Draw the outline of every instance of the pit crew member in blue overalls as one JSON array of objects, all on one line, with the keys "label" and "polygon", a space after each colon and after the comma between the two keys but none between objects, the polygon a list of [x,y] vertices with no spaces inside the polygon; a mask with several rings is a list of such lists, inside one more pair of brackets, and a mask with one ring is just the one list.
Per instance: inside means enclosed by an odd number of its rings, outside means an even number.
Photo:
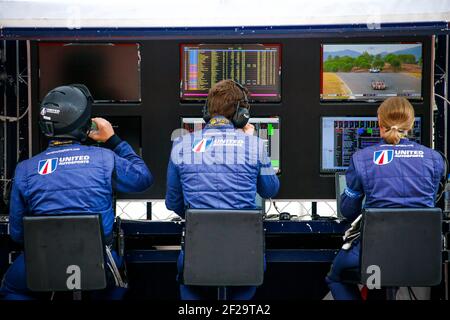
[{"label": "pit crew member in blue overalls", "polygon": [[414,122],[414,109],[407,99],[400,97],[393,97],[383,101],[378,110],[378,120],[382,141],[378,144],[365,148],[354,153],[346,174],[346,182],[347,186],[341,197],[341,212],[348,219],[354,222],[352,228],[347,231],[344,237],[344,245],[335,258],[326,280],[335,300],[360,300],[361,296],[358,286],[341,282],[341,272],[346,269],[359,268],[360,245],[358,228],[363,199],[365,197],[364,207],[371,208],[409,208],[434,207],[438,189],[445,170],[445,163],[443,157],[436,151],[419,144],[406,138],[407,132],[412,130]]},{"label": "pit crew member in blue overalls", "polygon": [[[257,192],[262,198],[273,198],[279,190],[279,181],[272,166],[263,140],[253,135],[254,131],[254,126],[248,123],[250,115],[246,89],[238,83],[232,80],[222,80],[213,86],[210,90],[204,110],[205,128],[178,138],[174,142],[168,166],[166,202],[166,207],[184,218],[185,208],[206,209],[256,209],[255,197]],[[180,294],[182,300],[215,299],[216,288],[186,286],[180,283]],[[228,289],[228,298],[235,300],[245,300],[250,299],[255,295],[256,287],[233,287]],[[178,278],[181,278],[183,267],[183,250],[178,258]]]},{"label": "pit crew member in blue overalls", "polygon": [[[80,214],[101,214],[107,254],[105,266],[107,266],[109,283],[106,289],[93,294],[93,298],[106,299],[120,299],[126,291],[126,284],[118,271],[122,266],[123,260],[114,250],[110,250],[112,241],[114,217],[113,192],[139,192],[149,188],[153,180],[151,173],[144,162],[133,150],[129,144],[118,137],[107,120],[100,118],[90,119],[93,99],[86,86],[81,85],[71,85],[54,88],[43,99],[40,109],[40,129],[50,140],[48,148],[41,153],[17,165],[11,195],[9,220],[10,236],[15,242],[23,243],[24,235],[22,218],[27,215]],[[42,297],[31,292],[27,289],[24,256],[22,252],[7,271],[3,279],[0,290],[0,296],[6,299],[32,299]],[[88,136],[93,140],[104,143],[105,148],[83,145]]]}]

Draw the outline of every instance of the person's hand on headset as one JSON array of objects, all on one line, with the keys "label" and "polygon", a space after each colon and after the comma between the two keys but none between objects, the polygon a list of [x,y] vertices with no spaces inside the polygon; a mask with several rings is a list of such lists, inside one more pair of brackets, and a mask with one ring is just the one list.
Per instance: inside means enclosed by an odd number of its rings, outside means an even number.
[{"label": "person's hand on headset", "polygon": [[248,123],[241,129],[245,132],[243,133],[250,135],[254,135],[255,129],[254,125],[253,125],[249,123]]},{"label": "person's hand on headset", "polygon": [[110,122],[102,118],[93,118],[92,120],[96,125],[98,130],[90,131],[89,136],[92,139],[99,142],[105,142],[114,135],[114,130]]}]

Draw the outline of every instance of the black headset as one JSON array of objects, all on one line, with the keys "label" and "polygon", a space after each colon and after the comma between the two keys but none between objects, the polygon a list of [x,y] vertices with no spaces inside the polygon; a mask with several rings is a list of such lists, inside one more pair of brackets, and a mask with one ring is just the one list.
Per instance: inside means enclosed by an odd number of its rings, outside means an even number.
[{"label": "black headset", "polygon": [[[239,83],[233,80],[231,80],[241,91],[243,95],[243,99],[238,101],[236,106],[236,110],[231,120],[236,128],[243,128],[248,122],[250,118],[249,103],[247,95],[244,87]],[[211,116],[208,109],[208,100],[207,98],[203,107],[203,120],[207,123],[211,120]],[[241,102],[242,102],[246,105],[241,107]]]}]

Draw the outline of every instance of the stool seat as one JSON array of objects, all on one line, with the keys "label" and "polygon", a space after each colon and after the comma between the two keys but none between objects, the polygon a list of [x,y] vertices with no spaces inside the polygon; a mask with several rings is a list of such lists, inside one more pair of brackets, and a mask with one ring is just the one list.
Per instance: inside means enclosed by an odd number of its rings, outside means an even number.
[{"label": "stool seat", "polygon": [[386,290],[388,299],[395,299],[395,294],[398,287],[425,287],[437,285],[441,282],[442,258],[442,243],[441,239],[442,229],[442,213],[440,208],[392,208],[386,209],[370,208],[363,211],[361,234],[360,268],[345,269],[340,273],[341,282],[356,284],[367,284],[369,277],[374,274],[366,271],[374,270],[374,266],[378,267],[380,284]]},{"label": "stool seat", "polygon": [[183,283],[187,285],[224,287],[231,286],[258,286],[262,284],[264,275],[264,240],[263,215],[260,210],[224,210],[188,209],[186,213],[186,218],[184,244],[185,253],[184,258]]},{"label": "stool seat", "polygon": [[60,215],[54,215],[41,216],[27,216],[23,218],[24,228],[24,249],[27,285],[30,290],[43,292],[58,291],[75,291],[104,289],[107,285],[104,262],[105,256],[105,247],[103,241],[103,236],[101,216],[96,214]]}]

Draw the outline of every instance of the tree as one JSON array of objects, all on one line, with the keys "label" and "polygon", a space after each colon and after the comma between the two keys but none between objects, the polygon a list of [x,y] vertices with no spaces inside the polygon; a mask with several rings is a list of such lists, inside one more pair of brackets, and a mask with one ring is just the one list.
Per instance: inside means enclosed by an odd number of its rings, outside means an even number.
[{"label": "tree", "polygon": [[342,66],[342,71],[346,72],[350,72],[352,70],[353,66],[353,64],[351,63],[344,63]]},{"label": "tree", "polygon": [[401,54],[397,56],[398,58],[402,63],[414,64],[418,63],[416,61],[416,57],[412,54]]},{"label": "tree", "polygon": [[380,58],[375,58],[375,59],[372,64],[373,67],[376,68],[380,69],[381,70],[384,66],[384,61]]},{"label": "tree", "polygon": [[392,59],[390,64],[391,64],[392,68],[393,66],[394,71],[399,71],[401,68],[401,61],[397,58],[393,59]]},{"label": "tree", "polygon": [[396,57],[396,55],[392,54],[388,54],[384,57],[384,61],[390,64],[392,64],[392,59],[393,61]]}]

